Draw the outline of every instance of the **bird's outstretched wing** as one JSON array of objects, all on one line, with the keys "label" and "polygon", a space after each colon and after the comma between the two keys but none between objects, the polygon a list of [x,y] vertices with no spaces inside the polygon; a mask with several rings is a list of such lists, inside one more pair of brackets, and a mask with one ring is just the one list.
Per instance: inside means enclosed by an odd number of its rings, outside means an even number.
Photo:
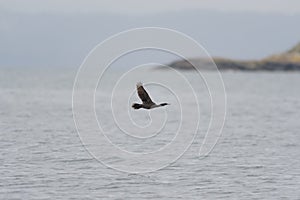
[{"label": "bird's outstretched wing", "polygon": [[142,100],[143,104],[154,104],[154,102],[153,102],[148,94],[144,88],[141,82],[139,82],[135,85],[137,86],[137,90],[139,98]]}]

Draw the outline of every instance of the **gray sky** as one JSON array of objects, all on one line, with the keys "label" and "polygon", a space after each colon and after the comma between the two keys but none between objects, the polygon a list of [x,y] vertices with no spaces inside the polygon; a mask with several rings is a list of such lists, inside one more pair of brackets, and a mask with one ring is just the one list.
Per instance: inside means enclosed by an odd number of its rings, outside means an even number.
[{"label": "gray sky", "polygon": [[36,13],[37,12],[61,12],[65,13],[80,12],[86,13],[97,12],[120,13],[133,14],[145,14],[161,12],[174,11],[194,10],[197,9],[219,11],[245,11],[268,12],[272,12],[290,14],[300,13],[300,0],[118,0],[120,1],[112,0],[35,0],[0,0],[0,6],[2,9],[22,12]]},{"label": "gray sky", "polygon": [[[153,26],[168,28],[182,32],[190,36],[205,47],[212,56],[241,59],[259,59],[275,53],[279,53],[288,49],[300,41],[300,0],[150,0],[121,0],[117,1],[111,0],[17,0],[0,0],[0,66],[47,66],[52,67],[59,66],[79,66],[89,51],[99,43],[112,35],[131,28]],[[163,64],[173,60],[162,59]],[[193,52],[188,52],[193,56]]]}]

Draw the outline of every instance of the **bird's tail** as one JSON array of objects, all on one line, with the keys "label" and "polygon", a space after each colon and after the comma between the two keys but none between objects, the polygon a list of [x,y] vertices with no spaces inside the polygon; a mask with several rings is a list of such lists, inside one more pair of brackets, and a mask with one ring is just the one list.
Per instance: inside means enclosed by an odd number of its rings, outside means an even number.
[{"label": "bird's tail", "polygon": [[138,109],[142,108],[142,104],[135,103],[131,106],[133,107],[131,108]]}]

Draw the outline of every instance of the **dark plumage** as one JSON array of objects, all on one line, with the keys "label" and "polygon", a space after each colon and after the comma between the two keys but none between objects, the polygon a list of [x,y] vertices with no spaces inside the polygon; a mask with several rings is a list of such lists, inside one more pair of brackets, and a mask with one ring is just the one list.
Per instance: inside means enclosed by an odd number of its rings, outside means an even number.
[{"label": "dark plumage", "polygon": [[136,86],[137,86],[137,92],[139,97],[142,101],[143,103],[141,104],[135,103],[131,106],[135,109],[139,109],[142,108],[146,109],[150,109],[158,107],[160,107],[165,106],[170,104],[166,103],[162,103],[157,105],[157,104],[152,101],[149,95],[145,89],[144,88],[142,84],[142,83],[138,82]]}]

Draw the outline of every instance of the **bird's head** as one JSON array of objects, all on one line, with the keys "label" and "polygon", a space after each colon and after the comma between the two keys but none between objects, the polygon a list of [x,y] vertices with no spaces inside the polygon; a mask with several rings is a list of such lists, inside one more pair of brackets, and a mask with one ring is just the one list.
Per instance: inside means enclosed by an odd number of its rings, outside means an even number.
[{"label": "bird's head", "polygon": [[161,103],[160,106],[162,106],[171,105],[169,103]]}]

